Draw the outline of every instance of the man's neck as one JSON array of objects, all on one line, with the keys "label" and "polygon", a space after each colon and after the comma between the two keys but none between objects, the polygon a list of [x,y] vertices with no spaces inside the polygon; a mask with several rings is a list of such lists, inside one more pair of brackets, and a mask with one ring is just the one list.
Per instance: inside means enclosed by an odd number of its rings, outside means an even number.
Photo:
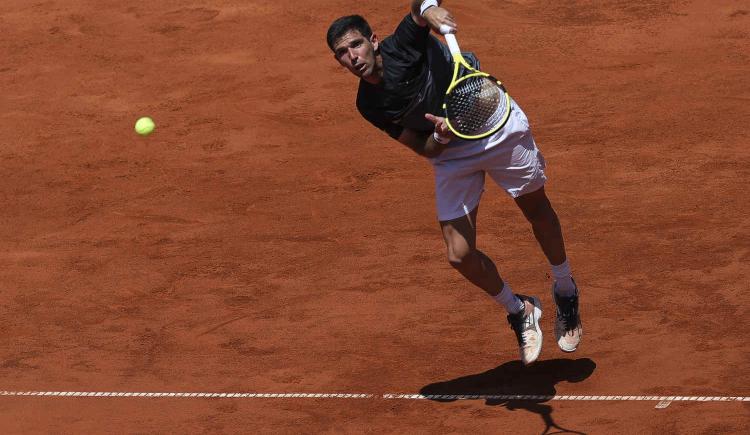
[{"label": "man's neck", "polygon": [[376,85],[380,84],[382,82],[384,73],[383,70],[383,65],[382,56],[378,55],[375,61],[375,65],[372,74],[366,78],[361,79],[371,84]]}]

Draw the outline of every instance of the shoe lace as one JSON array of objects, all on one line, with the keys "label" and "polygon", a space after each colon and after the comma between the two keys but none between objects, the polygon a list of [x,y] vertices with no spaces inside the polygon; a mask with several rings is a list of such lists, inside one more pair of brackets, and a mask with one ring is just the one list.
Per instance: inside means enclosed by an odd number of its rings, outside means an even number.
[{"label": "shoe lace", "polygon": [[524,315],[524,311],[514,315],[509,315],[508,317],[511,329],[513,330],[517,338],[519,345],[523,346],[526,345],[529,334],[528,328],[532,326],[532,320],[530,315]]},{"label": "shoe lace", "polygon": [[565,298],[561,301],[560,308],[557,314],[558,319],[562,322],[565,331],[571,331],[578,327],[579,320],[578,319],[578,310],[576,306],[574,298]]}]

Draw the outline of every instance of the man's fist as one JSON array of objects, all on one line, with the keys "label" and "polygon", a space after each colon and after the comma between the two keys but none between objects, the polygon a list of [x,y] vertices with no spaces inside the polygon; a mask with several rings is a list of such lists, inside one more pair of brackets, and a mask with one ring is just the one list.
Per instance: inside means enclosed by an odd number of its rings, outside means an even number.
[{"label": "man's fist", "polygon": [[434,7],[431,7],[426,10],[422,16],[431,28],[436,32],[440,33],[440,28],[442,24],[450,28],[455,32],[457,29],[456,23],[452,14],[445,9],[438,6]]}]

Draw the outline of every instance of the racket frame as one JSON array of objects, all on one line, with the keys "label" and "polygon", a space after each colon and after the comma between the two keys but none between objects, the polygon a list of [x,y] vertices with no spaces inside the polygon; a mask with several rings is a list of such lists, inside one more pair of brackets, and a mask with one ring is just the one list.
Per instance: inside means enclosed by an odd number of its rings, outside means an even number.
[{"label": "racket frame", "polygon": [[[494,127],[489,131],[476,135],[469,135],[459,132],[451,123],[447,115],[447,104],[443,103],[443,109],[446,115],[445,120],[451,132],[462,139],[473,140],[484,138],[493,134],[505,126],[509,118],[511,110],[510,98],[502,82],[498,80],[490,74],[477,70],[468,63],[463,56],[459,47],[454,33],[450,32],[442,32],[453,59],[454,68],[451,82],[446,92],[446,96],[455,88],[465,80],[476,77],[485,77],[497,84],[501,91],[505,96],[505,113],[503,119]],[[458,78],[462,67],[470,72]]]}]

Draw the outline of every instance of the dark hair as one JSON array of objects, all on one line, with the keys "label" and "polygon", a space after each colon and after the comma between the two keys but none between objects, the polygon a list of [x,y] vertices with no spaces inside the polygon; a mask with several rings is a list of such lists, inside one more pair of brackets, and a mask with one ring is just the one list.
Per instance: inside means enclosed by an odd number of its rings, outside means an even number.
[{"label": "dark hair", "polygon": [[351,30],[358,30],[364,37],[369,39],[372,34],[371,27],[363,17],[359,15],[351,15],[337,18],[330,26],[327,33],[327,44],[332,51],[337,40]]}]

